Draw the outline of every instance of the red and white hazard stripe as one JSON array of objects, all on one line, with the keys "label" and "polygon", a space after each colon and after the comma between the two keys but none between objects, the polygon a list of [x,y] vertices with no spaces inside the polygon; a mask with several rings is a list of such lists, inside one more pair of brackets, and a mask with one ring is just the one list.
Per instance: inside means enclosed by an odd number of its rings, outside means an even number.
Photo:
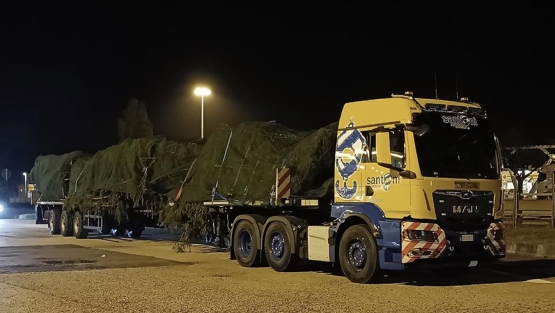
[{"label": "red and white hazard stripe", "polygon": [[492,255],[504,255],[506,252],[506,244],[503,236],[496,238],[496,232],[503,232],[504,228],[503,223],[491,223],[488,229],[487,234],[487,238],[489,239],[488,248]]},{"label": "red and white hazard stripe", "polygon": [[[402,263],[411,263],[418,259],[438,258],[447,246],[447,239],[443,230],[437,224],[433,223],[411,222],[401,222],[402,246]],[[420,240],[409,240],[407,233],[408,230],[417,230],[434,232],[436,236],[436,240],[432,242]],[[412,251],[427,252],[424,254],[413,254]]]},{"label": "red and white hazard stripe", "polygon": [[281,199],[288,198],[291,196],[291,176],[290,169],[288,168],[283,168],[279,169],[280,168],[276,169],[276,173],[277,199]]}]

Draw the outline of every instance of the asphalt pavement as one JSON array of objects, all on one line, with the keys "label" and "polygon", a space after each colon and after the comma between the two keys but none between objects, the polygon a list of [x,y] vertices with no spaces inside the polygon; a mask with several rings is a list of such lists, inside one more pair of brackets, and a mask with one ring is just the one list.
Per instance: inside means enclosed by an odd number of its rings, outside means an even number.
[{"label": "asphalt pavement", "polygon": [[85,239],[49,235],[46,225],[35,225],[33,221],[17,220],[0,220],[0,312],[32,312],[45,310],[55,312],[286,312],[403,312],[432,310],[436,312],[555,312],[555,260],[510,255],[496,267],[472,271],[468,276],[459,279],[434,276],[427,272],[390,273],[380,284],[359,285],[350,283],[345,277],[332,273],[326,263],[309,263],[301,271],[290,273],[278,273],[269,268],[242,268],[225,253],[213,248],[197,245],[188,253],[174,253],[167,235],[160,230],[148,229],[144,238],[138,240],[108,236],[95,236]]}]

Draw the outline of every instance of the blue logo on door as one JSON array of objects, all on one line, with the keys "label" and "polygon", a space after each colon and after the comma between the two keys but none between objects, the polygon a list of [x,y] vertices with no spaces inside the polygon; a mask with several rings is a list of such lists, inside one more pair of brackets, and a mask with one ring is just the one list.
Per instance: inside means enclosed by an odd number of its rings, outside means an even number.
[{"label": "blue logo on door", "polygon": [[[353,180],[352,186],[347,185],[349,178],[356,172],[361,161],[362,154],[360,152],[366,144],[366,140],[362,134],[358,129],[354,129],[355,125],[352,118],[347,128],[354,128],[342,131],[338,136],[336,150],[336,168],[341,177],[342,178],[335,181],[335,189],[337,194],[343,199],[351,199],[357,192],[358,188],[358,184],[357,180]],[[350,159],[346,162],[344,161]]]}]

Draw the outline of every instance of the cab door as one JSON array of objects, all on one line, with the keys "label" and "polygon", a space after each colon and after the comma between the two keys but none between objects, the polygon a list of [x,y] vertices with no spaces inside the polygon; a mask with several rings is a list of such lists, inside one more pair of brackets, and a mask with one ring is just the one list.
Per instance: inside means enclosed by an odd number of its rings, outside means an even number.
[{"label": "cab door", "polygon": [[[370,157],[361,162],[364,166],[364,172],[363,177],[365,185],[365,201],[373,203],[380,207],[387,218],[402,218],[410,214],[410,180],[401,177],[398,170],[392,169],[378,165],[377,161],[376,146],[376,134],[369,131],[364,133],[369,144]],[[389,139],[390,145],[391,165],[401,170],[407,168],[407,159],[406,134],[403,127],[400,127],[389,130]]]}]

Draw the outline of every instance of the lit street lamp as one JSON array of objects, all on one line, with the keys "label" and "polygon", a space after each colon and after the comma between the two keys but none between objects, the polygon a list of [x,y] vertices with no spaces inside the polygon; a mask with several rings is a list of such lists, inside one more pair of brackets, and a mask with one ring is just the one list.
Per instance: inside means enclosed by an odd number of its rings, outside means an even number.
[{"label": "lit street lamp", "polygon": [[201,139],[204,138],[204,97],[207,96],[211,95],[211,90],[205,87],[198,87],[194,90],[194,94],[201,97]]}]

